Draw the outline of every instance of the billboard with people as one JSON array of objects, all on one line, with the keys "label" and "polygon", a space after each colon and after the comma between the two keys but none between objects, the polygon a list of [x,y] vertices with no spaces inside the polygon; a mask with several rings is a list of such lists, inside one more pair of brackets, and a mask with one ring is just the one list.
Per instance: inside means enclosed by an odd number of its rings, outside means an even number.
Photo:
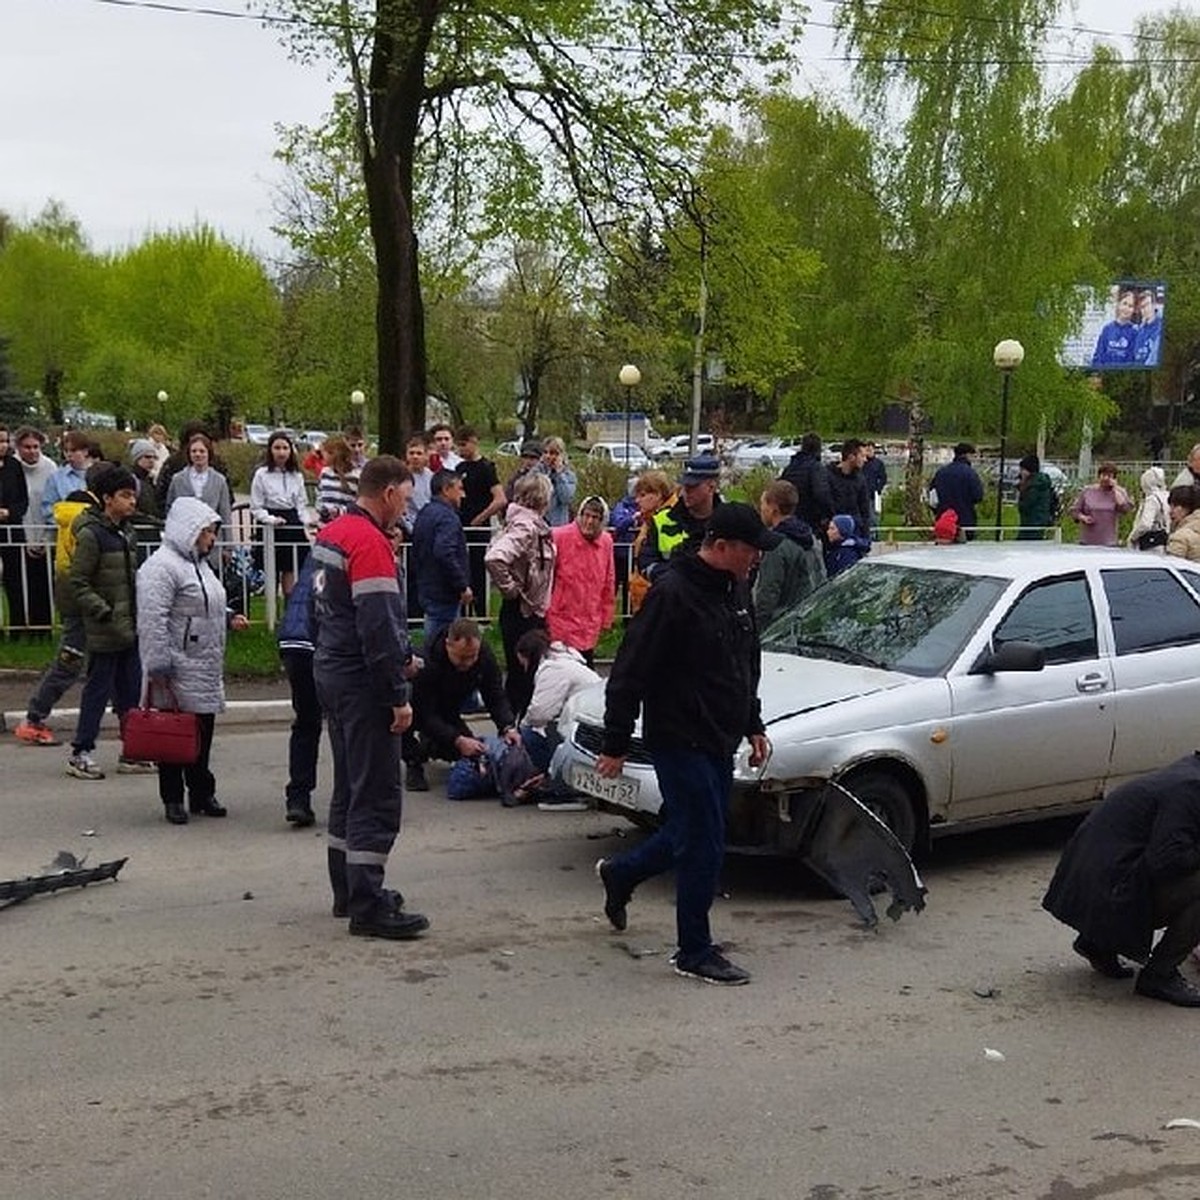
[{"label": "billboard with people", "polygon": [[1085,306],[1078,331],[1064,341],[1060,357],[1063,366],[1095,371],[1124,370],[1148,370],[1158,367],[1161,362],[1166,286],[1165,281],[1124,279],[1115,282],[1104,293],[1087,288]]}]

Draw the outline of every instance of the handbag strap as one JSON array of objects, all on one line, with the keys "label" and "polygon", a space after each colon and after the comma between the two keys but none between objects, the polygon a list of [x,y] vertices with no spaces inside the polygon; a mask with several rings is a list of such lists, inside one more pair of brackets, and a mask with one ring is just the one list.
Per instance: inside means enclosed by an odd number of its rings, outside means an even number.
[{"label": "handbag strap", "polygon": [[164,691],[169,702],[169,711],[179,711],[179,702],[172,683],[168,678],[148,676],[141,704],[142,709],[154,709],[152,694],[156,680],[160,688]]}]

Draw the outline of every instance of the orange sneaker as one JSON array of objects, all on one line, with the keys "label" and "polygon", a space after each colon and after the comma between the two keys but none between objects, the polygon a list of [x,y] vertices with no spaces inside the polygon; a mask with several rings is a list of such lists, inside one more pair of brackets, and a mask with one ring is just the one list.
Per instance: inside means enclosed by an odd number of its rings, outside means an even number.
[{"label": "orange sneaker", "polygon": [[17,725],[13,732],[15,737],[23,743],[29,745],[56,746],[62,743],[48,727],[43,724],[26,720]]}]

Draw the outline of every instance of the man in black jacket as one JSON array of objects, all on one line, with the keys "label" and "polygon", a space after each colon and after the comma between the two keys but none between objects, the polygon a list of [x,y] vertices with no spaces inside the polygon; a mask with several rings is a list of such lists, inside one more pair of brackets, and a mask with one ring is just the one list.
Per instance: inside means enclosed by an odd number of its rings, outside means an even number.
[{"label": "man in black jacket", "polygon": [[458,618],[445,630],[435,636],[426,651],[422,667],[415,676],[413,686],[414,725],[405,738],[403,756],[407,765],[406,786],[411,791],[429,790],[422,765],[432,757],[452,762],[463,757],[476,757],[484,753],[484,744],[476,738],[461,715],[465,702],[478,692],[501,737],[512,743],[519,741],[515,718],[504,691],[499,665],[491,648],[483,641],[479,626],[470,618]]},{"label": "man in black jacket", "polygon": [[869,541],[871,535],[872,506],[867,482],[860,468],[863,457],[862,443],[858,439],[850,438],[842,442],[839,462],[828,467],[829,488],[834,514],[847,514],[854,518],[856,536]]},{"label": "man in black jacket", "polygon": [[802,437],[799,451],[794,455],[780,477],[796,487],[798,498],[795,514],[811,528],[819,533],[823,532],[836,511],[830,491],[828,473],[821,457],[822,447],[821,438],[813,431]]},{"label": "man in black jacket", "polygon": [[745,984],[750,974],[727,960],[711,941],[709,914],[724,855],[726,814],[731,794],[733,754],[744,737],[750,740],[750,766],[764,762],[769,750],[757,696],[760,648],[746,581],[764,551],[776,548],[781,537],[767,530],[752,507],[738,502],[717,507],[696,555],[676,555],[661,568],[642,608],[629,624],[607,683],[604,736],[596,771],[607,779],[619,776],[632,743],[635,719],[642,710],[642,739],[654,765],[663,799],[661,828],[639,847],[596,863],[605,891],[605,913],[616,930],[627,926],[626,906],[638,884],[675,866],[678,943],[675,967],[677,974],[716,984]]},{"label": "man in black jacket", "polygon": [[[1119,961],[1118,954],[1144,965],[1134,985],[1137,994],[1180,1006],[1200,1008],[1200,992],[1179,972],[1179,966],[1200,941],[1200,755],[1193,753],[1165,768],[1119,786],[1089,814],[1068,842],[1042,905],[1065,924],[1079,931],[1072,948],[1105,977],[1122,980],[1134,973]],[[1157,927],[1165,930],[1151,951],[1152,936]]]}]

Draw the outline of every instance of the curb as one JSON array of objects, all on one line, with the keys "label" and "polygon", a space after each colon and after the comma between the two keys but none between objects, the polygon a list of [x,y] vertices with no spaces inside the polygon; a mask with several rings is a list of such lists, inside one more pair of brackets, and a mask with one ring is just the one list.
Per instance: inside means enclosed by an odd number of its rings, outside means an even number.
[{"label": "curb", "polygon": [[[289,700],[229,700],[224,711],[218,715],[222,727],[259,724],[291,722],[294,714]],[[80,712],[77,708],[56,709],[46,720],[47,726],[56,731],[73,732]],[[25,710],[10,710],[0,714],[0,732],[13,729],[25,719]],[[110,712],[106,712],[102,722],[102,729],[117,729],[116,717]]]}]

